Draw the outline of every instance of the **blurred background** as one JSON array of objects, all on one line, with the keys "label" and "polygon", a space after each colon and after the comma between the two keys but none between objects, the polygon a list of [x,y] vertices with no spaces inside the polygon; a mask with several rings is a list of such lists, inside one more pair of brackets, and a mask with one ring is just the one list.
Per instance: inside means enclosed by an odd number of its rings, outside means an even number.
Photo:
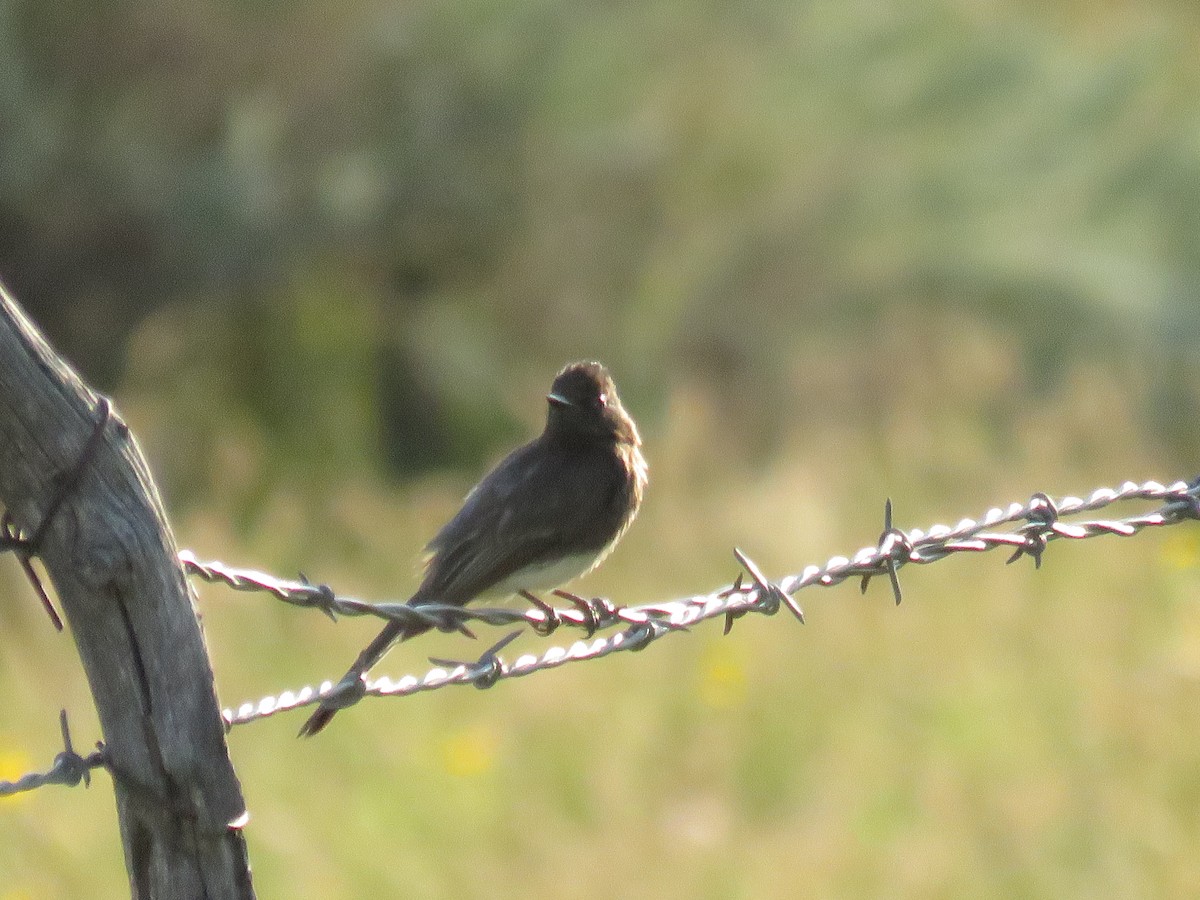
[{"label": "blurred background", "polygon": [[[548,382],[566,360],[605,360],[642,428],[652,475],[646,506],[617,553],[577,589],[632,604],[703,592],[733,580],[735,544],[776,577],[875,542],[889,495],[904,529],[958,520],[1042,490],[1061,496],[1131,479],[1193,477],[1200,434],[1200,9],[1185,0],[1092,3],[953,0],[579,3],[568,0],[248,0],[190,3],[0,0],[0,277],[90,383],[113,395],[151,460],[181,545],[209,558],[327,581],[353,597],[403,600],[415,584],[420,549],[487,465],[540,428]],[[1200,893],[1200,529],[1186,528],[1052,548],[1041,571],[994,554],[905,571],[906,603],[895,609],[885,583],[801,594],[809,621],[745,619],[724,639],[718,622],[640,653],[496,687],[360,705],[311,743],[294,740],[302,713],[236,729],[229,739],[253,817],[247,833],[261,897],[1165,897]],[[52,631],[11,558],[0,560],[0,778],[47,766],[58,748],[56,710],[67,706],[81,747],[100,736],[73,646]],[[52,788],[0,804],[0,900],[122,895],[126,880],[106,775],[88,792]],[[202,586],[199,601],[225,705],[338,676],[376,628]],[[424,671],[429,654],[473,659],[483,644],[443,635],[391,654],[379,674]]]}]

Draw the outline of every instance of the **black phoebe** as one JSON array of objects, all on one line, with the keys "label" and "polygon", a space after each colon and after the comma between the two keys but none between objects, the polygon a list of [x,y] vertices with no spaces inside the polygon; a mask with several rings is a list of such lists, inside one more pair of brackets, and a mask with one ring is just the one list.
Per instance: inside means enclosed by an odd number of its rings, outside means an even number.
[{"label": "black phoebe", "polygon": [[[545,428],[538,438],[512,452],[471,490],[459,511],[428,544],[425,576],[408,604],[437,603],[463,605],[480,596],[505,596],[523,591],[542,591],[557,587],[595,568],[614,547],[638,512],[648,475],[635,423],[622,406],[608,371],[595,361],[568,364],[556,377],[547,398],[549,406]],[[356,660],[343,679],[361,678],[394,644],[427,631],[430,626],[389,622]],[[299,730],[302,736],[312,736],[326,726],[337,710],[321,705]]]}]

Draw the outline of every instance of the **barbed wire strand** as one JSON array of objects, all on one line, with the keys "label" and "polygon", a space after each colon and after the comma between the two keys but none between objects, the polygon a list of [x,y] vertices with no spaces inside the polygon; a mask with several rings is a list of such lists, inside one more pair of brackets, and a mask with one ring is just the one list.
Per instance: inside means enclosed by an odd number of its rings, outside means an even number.
[{"label": "barbed wire strand", "polygon": [[216,561],[199,561],[191,551],[185,550],[179,552],[179,560],[188,574],[210,583],[219,583],[237,591],[270,593],[283,602],[302,607],[319,609],[336,622],[337,616],[370,616],[449,631],[457,631],[473,637],[465,622],[479,621],[492,626],[525,624],[542,634],[550,634],[560,626],[577,627],[592,633],[619,623],[637,623],[645,620],[635,612],[617,607],[602,598],[584,599],[564,591],[553,591],[554,595],[572,601],[573,609],[556,609],[534,597],[527,598],[536,604],[534,609],[524,610],[479,607],[473,608],[433,603],[411,606],[402,602],[370,602],[338,595],[327,584],[313,584],[302,576],[300,581],[283,579],[255,570],[232,567]]},{"label": "barbed wire strand", "polygon": [[[534,654],[523,654],[508,664],[498,654],[517,634],[510,634],[471,663],[431,659],[436,667],[419,676],[330,682],[286,692],[223,710],[228,728],[322,701],[338,707],[353,705],[364,696],[404,696],[457,684],[487,688],[502,680],[625,651],[643,649],[655,640],[708,619],[724,617],[727,632],[734,620],[750,613],[773,615],[784,606],[803,623],[803,612],[792,596],[798,590],[817,585],[828,587],[859,577],[864,591],[872,577],[887,575],[896,603],[902,600],[897,570],[908,564],[926,565],[959,553],[983,552],[1005,547],[1013,549],[1009,563],[1028,555],[1039,568],[1046,548],[1057,539],[1080,540],[1103,535],[1132,536],[1145,529],[1200,520],[1200,478],[1188,483],[1126,482],[1116,488],[1098,488],[1085,499],[1069,495],[1056,501],[1039,491],[1027,503],[989,509],[980,520],[963,519],[955,526],[940,525],[905,532],[893,526],[891,500],[885,504],[884,529],[877,545],[863,548],[852,557],[835,556],[822,566],[811,565],[774,583],[767,580],[746,553],[734,551],[749,580],[740,575],[734,583],[709,594],[633,607],[618,607],[606,600],[584,601],[564,592],[554,592],[572,601],[574,609],[555,610],[543,603],[530,610],[475,609],[435,605],[414,607],[393,603],[372,604],[336,596],[328,586],[286,581],[261,573],[201,562],[186,550],[180,557],[190,574],[240,590],[266,591],[289,603],[320,608],[328,614],[364,615],[420,622],[448,631],[465,631],[465,621],[477,620],[494,626],[522,622],[547,635],[561,624],[584,628],[589,638]],[[1163,504],[1149,513],[1122,518],[1064,522],[1061,518],[1099,511],[1115,503],[1139,500]],[[627,626],[612,635],[593,638],[594,632],[621,624]],[[996,530],[1019,522],[1024,523],[1012,530]]]},{"label": "barbed wire strand", "polygon": [[90,785],[90,770],[105,765],[105,756],[102,744],[97,743],[95,751],[84,757],[76,753],[72,745],[66,710],[60,710],[60,727],[64,750],[57,754],[50,769],[43,773],[32,773],[24,775],[15,782],[0,780],[0,797],[36,789],[49,784],[76,785],[82,780],[86,787]]}]

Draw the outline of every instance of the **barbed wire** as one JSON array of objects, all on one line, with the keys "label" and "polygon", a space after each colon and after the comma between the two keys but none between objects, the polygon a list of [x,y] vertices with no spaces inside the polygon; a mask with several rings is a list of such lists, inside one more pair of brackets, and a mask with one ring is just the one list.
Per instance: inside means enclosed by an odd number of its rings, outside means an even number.
[{"label": "barbed wire", "polygon": [[[465,623],[475,620],[494,627],[521,623],[546,636],[561,626],[583,628],[588,638],[505,662],[499,654],[520,632],[511,632],[474,661],[431,659],[435,667],[419,676],[321,684],[270,696],[222,712],[228,728],[322,701],[339,708],[357,703],[363,696],[404,696],[461,683],[487,688],[502,680],[625,651],[642,649],[667,634],[713,618],[724,617],[726,633],[736,619],[751,613],[772,615],[785,607],[803,623],[803,611],[792,595],[800,589],[817,585],[828,587],[859,577],[864,592],[871,578],[887,575],[897,604],[902,600],[897,571],[907,564],[929,564],[957,553],[1012,548],[1008,563],[1028,555],[1039,567],[1046,548],[1057,539],[1079,540],[1102,535],[1131,536],[1149,528],[1200,520],[1200,477],[1189,483],[1126,482],[1117,488],[1098,488],[1085,499],[1070,496],[1055,500],[1043,493],[1034,494],[1028,503],[988,510],[979,520],[963,519],[953,527],[942,525],[905,532],[894,527],[891,501],[885,503],[884,528],[877,545],[863,548],[852,557],[834,556],[823,567],[812,565],[772,583],[746,554],[735,548],[734,555],[744,570],[732,584],[706,595],[624,608],[603,599],[586,600],[560,590],[553,593],[571,602],[572,609],[556,609],[532,596],[533,609],[467,608],[437,604],[412,607],[396,602],[373,603],[337,595],[330,586],[280,579],[264,573],[199,560],[188,550],[179,555],[188,574],[238,590],[266,592],[293,605],[320,609],[329,615],[369,615],[471,634]],[[90,784],[90,770],[106,765],[103,744],[85,757],[74,751],[65,709],[59,713],[63,747],[48,771],[27,774],[15,781],[0,781],[0,797],[54,784]],[[1137,500],[1162,503],[1155,511],[1123,518],[1063,522],[1063,517],[1095,512],[1116,503]],[[594,633],[619,625],[626,627],[602,638]],[[1007,531],[995,530],[1019,522],[1021,526]]]},{"label": "barbed wire", "polygon": [[207,582],[223,584],[237,591],[270,593],[283,602],[301,607],[318,609],[336,621],[337,616],[372,616],[409,625],[430,627],[443,631],[455,631],[474,637],[465,623],[475,620],[493,626],[523,624],[546,636],[562,626],[581,628],[590,633],[621,623],[641,624],[648,616],[635,609],[617,607],[603,598],[585,599],[561,590],[552,591],[553,595],[572,602],[573,609],[556,609],[532,596],[528,597],[536,606],[527,610],[480,607],[467,608],[455,605],[432,603],[411,606],[402,602],[369,602],[336,594],[329,585],[309,582],[302,574],[300,580],[283,579],[255,570],[232,567],[216,561],[199,561],[191,551],[185,550],[179,552],[179,559],[187,573]]},{"label": "barbed wire", "polygon": [[13,795],[21,792],[33,790],[49,784],[76,785],[82,780],[86,786],[90,786],[90,775],[91,769],[103,766],[106,760],[102,743],[96,743],[97,749],[84,758],[73,750],[66,710],[60,710],[60,726],[64,750],[57,754],[50,769],[43,773],[29,773],[14,781],[0,780],[0,797]]},{"label": "barbed wire", "polygon": [[[564,592],[554,593],[571,601],[573,609],[554,609],[537,599],[532,610],[477,609],[438,605],[373,604],[337,596],[329,586],[281,580],[261,573],[198,561],[189,551],[180,554],[188,573],[241,590],[269,592],[285,602],[322,609],[326,614],[371,615],[470,634],[464,623],[474,620],[491,625],[526,624],[545,635],[564,624],[586,629],[589,638],[505,662],[498,654],[519,632],[509,634],[474,661],[432,660],[435,667],[422,675],[322,683],[248,702],[222,712],[228,728],[319,702],[339,708],[354,704],[365,696],[404,696],[462,683],[486,689],[499,681],[624,651],[640,650],[664,636],[709,619],[724,617],[726,633],[736,619],[751,613],[772,615],[785,607],[803,623],[803,611],[792,595],[801,589],[817,585],[828,587],[859,577],[864,593],[871,578],[887,576],[897,604],[902,599],[897,570],[908,564],[926,565],[956,554],[1012,548],[1008,564],[1028,555],[1039,568],[1046,548],[1059,539],[1078,540],[1105,535],[1132,536],[1146,529],[1200,519],[1200,480],[1190,482],[1126,482],[1116,488],[1098,488],[1085,499],[1069,495],[1058,500],[1036,492],[1027,503],[989,509],[979,520],[963,519],[955,526],[935,525],[924,531],[894,528],[891,501],[885,503],[884,528],[878,543],[860,550],[852,557],[838,556],[772,583],[740,549],[733,552],[744,571],[733,583],[711,593],[660,603],[621,608],[606,600],[585,601]],[[1163,504],[1151,512],[1118,519],[1095,519],[1067,523],[1063,517],[1095,512],[1116,503],[1141,500]],[[594,637],[595,632],[619,625],[626,627],[605,637]]]}]

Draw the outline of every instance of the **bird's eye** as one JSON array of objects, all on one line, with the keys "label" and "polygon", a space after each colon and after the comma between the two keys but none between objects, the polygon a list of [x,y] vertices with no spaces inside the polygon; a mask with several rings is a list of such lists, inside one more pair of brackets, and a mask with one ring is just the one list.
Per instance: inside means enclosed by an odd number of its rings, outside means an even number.
[{"label": "bird's eye", "polygon": [[608,398],[606,393],[602,392],[597,396],[597,404],[601,407],[606,407]]}]

